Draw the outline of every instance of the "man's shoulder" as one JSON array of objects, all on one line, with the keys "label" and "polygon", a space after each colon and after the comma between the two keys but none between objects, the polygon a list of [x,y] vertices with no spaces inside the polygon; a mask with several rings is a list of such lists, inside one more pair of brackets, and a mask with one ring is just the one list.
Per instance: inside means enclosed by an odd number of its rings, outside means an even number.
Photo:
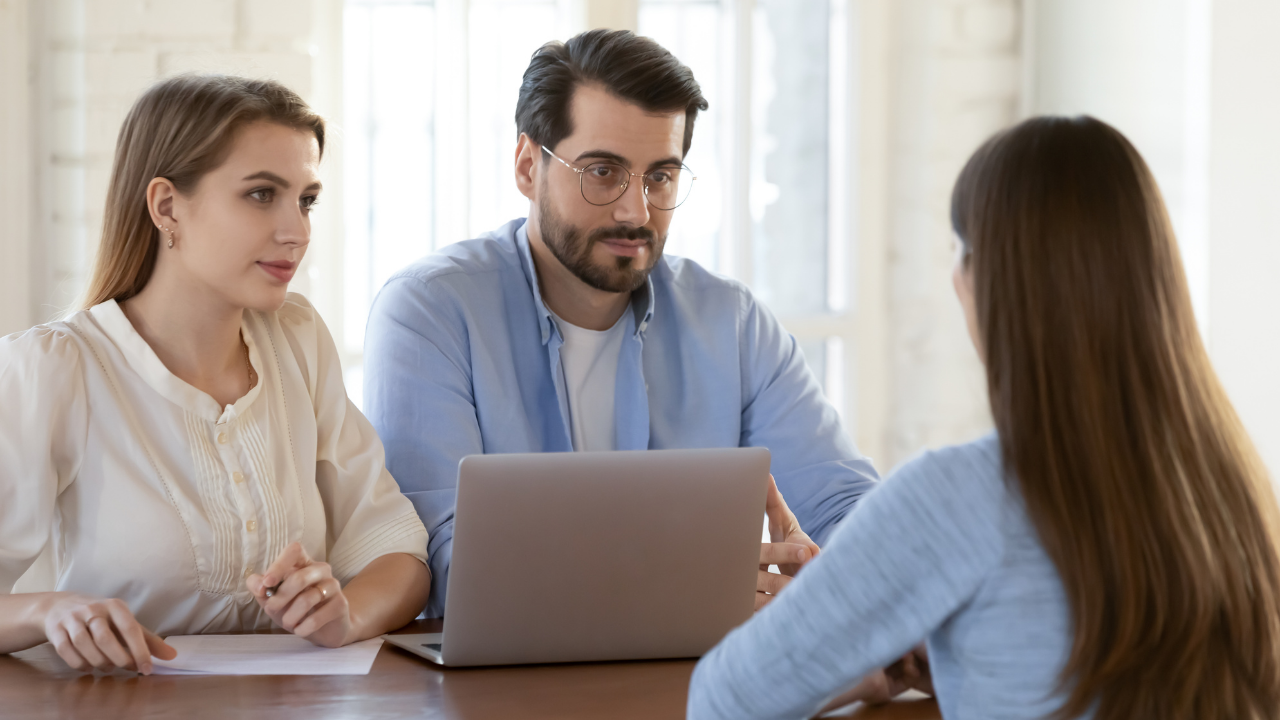
[{"label": "man's shoulder", "polygon": [[475,238],[448,245],[414,262],[392,275],[387,282],[387,286],[407,284],[425,288],[433,285],[458,283],[470,286],[483,282],[486,277],[500,283],[504,275],[511,273],[523,274],[522,259],[516,237],[516,232],[525,220],[521,219],[511,222],[498,229]]},{"label": "man's shoulder", "polygon": [[705,301],[709,298],[720,298],[733,304],[754,302],[754,297],[745,283],[712,271],[692,259],[665,254],[652,275],[657,291],[670,293],[678,299]]}]

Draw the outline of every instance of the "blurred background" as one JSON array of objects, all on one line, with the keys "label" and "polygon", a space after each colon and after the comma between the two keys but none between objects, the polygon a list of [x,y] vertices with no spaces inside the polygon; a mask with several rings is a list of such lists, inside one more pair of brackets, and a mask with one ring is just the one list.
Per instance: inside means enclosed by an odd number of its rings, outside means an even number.
[{"label": "blurred background", "polygon": [[628,28],[656,39],[692,68],[712,106],[699,120],[688,164],[699,177],[692,197],[677,213],[667,250],[749,283],[795,336],[861,449],[884,470],[925,447],[966,440],[990,428],[983,378],[950,287],[951,237],[947,215],[950,187],[967,156],[991,133],[1024,117],[1040,113],[1093,114],[1125,132],[1152,165],[1174,218],[1201,328],[1218,370],[1273,473],[1280,468],[1280,191],[1280,4],[1273,0],[0,0],[0,335],[57,317],[75,302],[96,249],[115,137],[128,107],[152,81],[184,71],[216,71],[274,78],[297,90],[332,123],[323,169],[326,191],[313,217],[313,243],[294,285],[319,307],[341,350],[350,393],[359,402],[364,323],[372,298],[389,274],[434,249],[493,229],[528,210],[513,184],[514,106],[523,68],[538,45],[594,27]]}]

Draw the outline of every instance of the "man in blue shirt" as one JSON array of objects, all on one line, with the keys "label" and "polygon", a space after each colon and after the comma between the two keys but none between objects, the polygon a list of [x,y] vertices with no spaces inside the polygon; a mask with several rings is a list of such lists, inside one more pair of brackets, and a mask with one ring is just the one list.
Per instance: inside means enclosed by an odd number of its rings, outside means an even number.
[{"label": "man in blue shirt", "polygon": [[[624,31],[596,30],[539,49],[525,73],[517,106],[516,184],[530,200],[529,219],[517,219],[479,238],[455,244],[404,269],[389,280],[372,306],[365,346],[365,405],[387,449],[387,466],[428,526],[432,590],[427,616],[442,616],[450,562],[458,462],[467,454],[760,446],[770,449],[776,485],[766,505],[772,542],[762,545],[756,607],[770,600],[877,479],[871,463],[857,452],[792,338],[744,285],[662,252],[675,208],[689,195],[694,178],[683,165],[698,112],[708,107],[690,70],[653,41]],[[763,572],[771,564],[778,564],[784,575]]]}]

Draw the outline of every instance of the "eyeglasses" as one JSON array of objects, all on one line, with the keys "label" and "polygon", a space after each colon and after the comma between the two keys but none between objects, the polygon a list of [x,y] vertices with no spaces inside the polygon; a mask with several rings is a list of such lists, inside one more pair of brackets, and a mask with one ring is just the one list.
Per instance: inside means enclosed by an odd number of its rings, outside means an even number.
[{"label": "eyeglasses", "polygon": [[687,199],[696,178],[688,167],[683,165],[658,167],[642,174],[632,173],[622,165],[606,162],[594,162],[583,168],[577,168],[557,156],[545,146],[541,146],[542,150],[579,175],[581,194],[588,203],[598,206],[608,205],[620,199],[629,186],[633,177],[642,177],[644,194],[649,204],[660,210],[674,210]]}]

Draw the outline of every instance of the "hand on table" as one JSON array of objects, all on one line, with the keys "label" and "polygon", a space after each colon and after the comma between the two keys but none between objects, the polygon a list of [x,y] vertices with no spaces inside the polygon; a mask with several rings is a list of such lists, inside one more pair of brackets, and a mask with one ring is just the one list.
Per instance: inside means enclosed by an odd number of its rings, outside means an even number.
[{"label": "hand on table", "polygon": [[[799,522],[787,506],[772,476],[770,476],[766,507],[769,534],[772,542],[762,544],[761,548],[755,607],[758,611],[789,583],[801,567],[819,553],[819,548],[800,527]],[[777,565],[781,574],[767,572],[770,565]]]},{"label": "hand on table", "polygon": [[870,704],[886,703],[907,690],[918,690],[930,695],[934,694],[927,652],[923,644],[918,646],[894,663],[865,677],[853,690],[841,697],[845,704],[858,700]]},{"label": "hand on table", "polygon": [[[262,575],[250,575],[246,580],[246,585],[260,605],[277,625],[322,647],[338,647],[347,643],[353,626],[348,600],[327,563],[313,561],[298,542],[289,545]],[[271,596],[267,597],[267,591],[274,589]]]},{"label": "hand on table", "polygon": [[167,660],[175,658],[178,652],[156,635],[139,624],[125,603],[117,599],[104,599],[72,593],[60,593],[55,596],[44,617],[45,636],[62,659],[74,669],[87,672],[97,669],[107,671],[119,668],[148,674],[152,672],[152,656]]}]

